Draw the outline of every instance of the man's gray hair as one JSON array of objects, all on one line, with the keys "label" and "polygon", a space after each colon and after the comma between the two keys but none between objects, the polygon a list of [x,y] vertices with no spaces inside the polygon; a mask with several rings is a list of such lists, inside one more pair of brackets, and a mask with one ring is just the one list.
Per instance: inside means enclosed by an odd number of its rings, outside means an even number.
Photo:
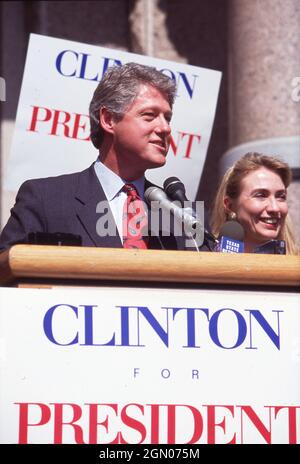
[{"label": "man's gray hair", "polygon": [[97,87],[92,98],[89,109],[91,129],[91,140],[95,147],[99,148],[103,140],[104,132],[99,122],[100,113],[100,109],[104,107],[111,112],[116,121],[121,120],[128,107],[132,104],[138,93],[141,84],[146,84],[151,85],[160,91],[166,98],[172,109],[176,93],[176,85],[173,80],[159,71],[152,67],[135,63],[128,63],[121,66],[117,66],[109,68]]}]

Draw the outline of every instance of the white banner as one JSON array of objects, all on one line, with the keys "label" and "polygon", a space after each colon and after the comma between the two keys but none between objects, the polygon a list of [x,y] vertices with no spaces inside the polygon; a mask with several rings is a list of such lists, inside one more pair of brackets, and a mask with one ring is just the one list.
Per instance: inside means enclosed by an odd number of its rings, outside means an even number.
[{"label": "white banner", "polygon": [[135,444],[166,443],[173,444],[200,443],[300,443],[300,326],[299,295],[294,293],[282,293],[186,289],[125,288],[35,290],[29,289],[0,289],[1,354],[0,423],[0,443],[128,443]]},{"label": "white banner", "polygon": [[17,114],[15,132],[4,185],[5,190],[16,191],[22,182],[29,179],[79,171],[89,166],[97,158],[97,153],[89,139],[89,126],[88,108],[94,91],[108,67],[132,61],[153,66],[176,81],[178,90],[172,123],[172,141],[166,166],[157,170],[151,170],[146,174],[149,179],[160,184],[169,176],[178,176],[186,185],[188,197],[193,200],[196,195],[209,143],[215,112],[221,77],[221,72],[193,66],[71,41],[31,34],[29,44]]}]

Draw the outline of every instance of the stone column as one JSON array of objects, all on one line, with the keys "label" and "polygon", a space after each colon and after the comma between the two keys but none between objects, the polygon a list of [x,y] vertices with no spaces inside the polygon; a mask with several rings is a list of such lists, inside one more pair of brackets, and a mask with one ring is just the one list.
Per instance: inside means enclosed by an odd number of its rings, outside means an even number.
[{"label": "stone column", "polygon": [[294,170],[294,181],[290,189],[290,206],[293,219],[296,224],[297,234],[300,238],[300,218],[298,204],[300,192],[300,65],[299,57],[300,49],[300,0],[230,0],[229,5],[229,80],[228,96],[229,106],[229,143],[230,149],[222,156],[221,167],[222,172],[242,155],[249,151],[254,151],[281,156]]},{"label": "stone column", "polygon": [[136,0],[133,5],[129,18],[131,41],[131,51],[136,53],[148,55],[149,56],[171,60],[179,62],[187,62],[187,59],[178,53],[174,45],[169,38],[166,23],[166,11],[164,11],[159,7],[160,3],[159,0]]}]

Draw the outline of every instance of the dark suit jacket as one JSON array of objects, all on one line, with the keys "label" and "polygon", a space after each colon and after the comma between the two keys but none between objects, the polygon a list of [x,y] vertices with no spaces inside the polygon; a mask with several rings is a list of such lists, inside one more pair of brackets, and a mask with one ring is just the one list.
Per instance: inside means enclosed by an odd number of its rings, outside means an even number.
[{"label": "dark suit jacket", "polygon": [[[30,180],[23,183],[18,192],[15,204],[11,211],[11,215],[0,237],[0,252],[17,243],[27,243],[28,234],[32,232],[40,232],[55,233],[60,232],[81,235],[83,246],[111,247],[116,248],[123,246],[117,231],[114,235],[98,236],[96,228],[97,222],[103,213],[96,212],[97,204],[107,199],[94,170],[94,164],[90,167],[82,172],[41,179]],[[163,236],[160,231],[157,236],[150,236],[150,248],[159,249],[173,249],[181,250],[185,249],[185,237]],[[105,213],[115,225],[112,214],[109,208]],[[145,188],[152,184],[146,181]]]}]

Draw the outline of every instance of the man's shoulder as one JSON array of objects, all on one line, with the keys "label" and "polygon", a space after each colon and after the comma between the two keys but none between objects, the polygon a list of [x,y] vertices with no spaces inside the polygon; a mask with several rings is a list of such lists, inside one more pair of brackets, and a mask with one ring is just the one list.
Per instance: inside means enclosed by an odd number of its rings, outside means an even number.
[{"label": "man's shoulder", "polygon": [[31,179],[25,182],[42,183],[59,183],[72,182],[80,177],[87,175],[89,175],[92,171],[93,173],[94,167],[93,169],[94,164],[91,165],[91,166],[81,171],[65,174],[63,174],[55,176],[51,176],[43,178]]},{"label": "man's shoulder", "polygon": [[94,174],[94,162],[92,165],[84,170],[72,173],[58,175],[56,176],[52,176],[41,178],[30,179],[25,181],[21,186],[27,186],[29,185],[34,187],[35,186],[49,187],[54,186],[71,185],[77,183],[80,178],[88,177]]}]

